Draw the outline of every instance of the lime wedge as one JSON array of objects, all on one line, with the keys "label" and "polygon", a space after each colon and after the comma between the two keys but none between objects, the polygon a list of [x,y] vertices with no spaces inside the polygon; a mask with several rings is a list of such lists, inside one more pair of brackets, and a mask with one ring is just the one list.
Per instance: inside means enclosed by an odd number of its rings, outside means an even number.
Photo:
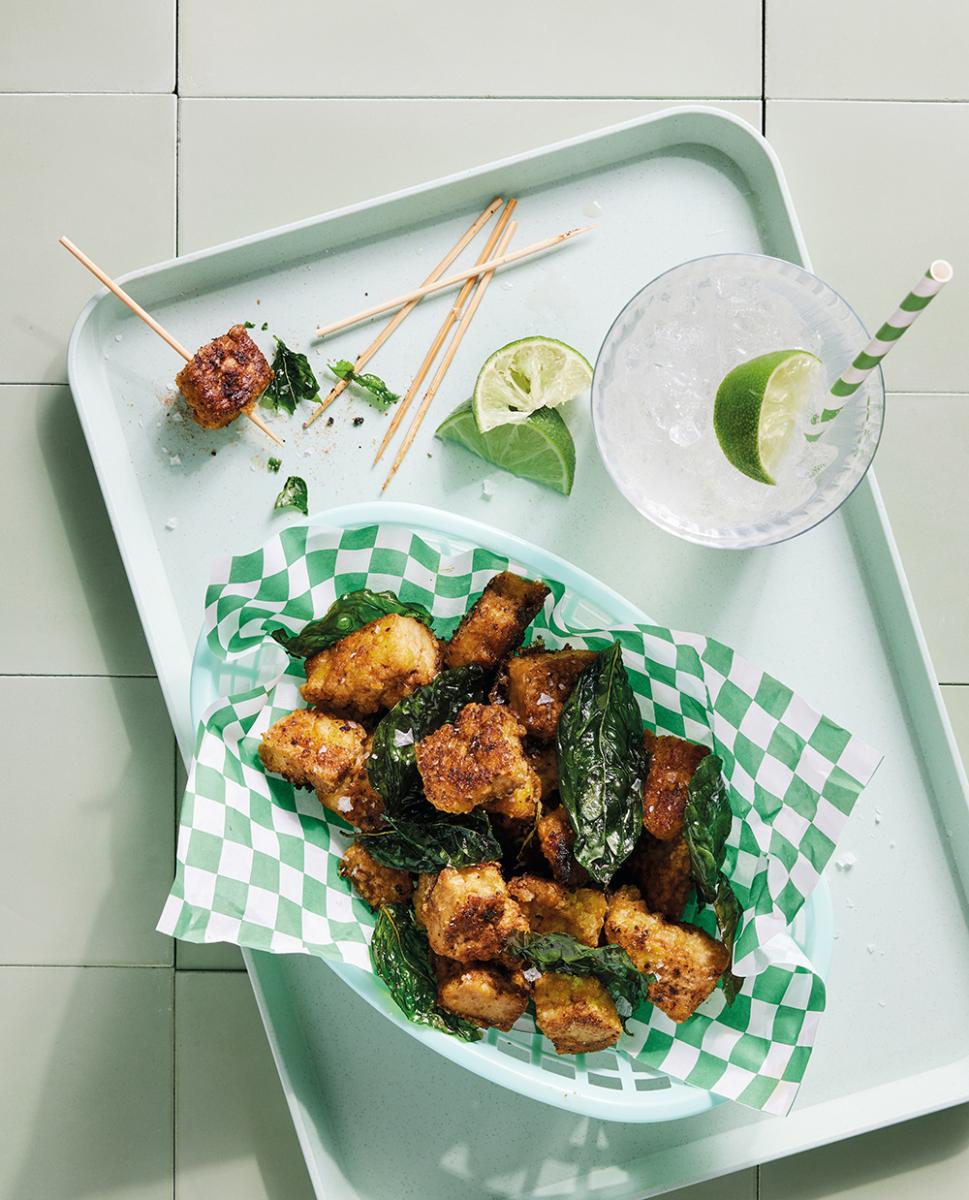
[{"label": "lime wedge", "polygon": [[717,391],[713,420],[715,434],[726,457],[735,467],[750,478],[765,484],[775,485],[774,473],[782,459],[796,427],[798,417],[815,387],[820,360],[812,354],[799,348],[768,353],[738,365],[725,376]]},{"label": "lime wedge", "polygon": [[474,414],[479,430],[486,433],[500,426],[523,422],[532,413],[541,408],[554,409],[579,395],[592,384],[592,368],[588,361],[573,348],[552,338],[533,336],[512,342],[493,353],[487,360],[478,375],[472,399]]},{"label": "lime wedge", "polygon": [[521,478],[533,481],[568,496],[571,491],[575,473],[575,446],[569,430],[559,413],[547,408],[538,409],[518,423],[504,425],[483,434],[477,427],[471,400],[463,403],[443,421],[436,431],[436,436],[442,440],[458,443],[485,460]]}]

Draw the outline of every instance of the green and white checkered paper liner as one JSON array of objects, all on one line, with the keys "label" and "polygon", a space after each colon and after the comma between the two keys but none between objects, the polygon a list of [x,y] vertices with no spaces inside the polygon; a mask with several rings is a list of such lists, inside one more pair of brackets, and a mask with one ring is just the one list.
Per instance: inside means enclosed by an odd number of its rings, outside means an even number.
[{"label": "green and white checkered paper liner", "polygon": [[[719,988],[685,1024],[677,1025],[652,1005],[643,1008],[618,1047],[656,1070],[767,1112],[787,1113],[805,1072],[825,998],[825,985],[787,931],[836,847],[840,831],[881,756],[775,680],[714,639],[651,625],[590,630],[569,628],[567,615],[576,608],[560,583],[546,579],[553,593],[531,629],[552,648],[567,642],[597,650],[617,639],[645,721],[657,730],[704,743],[723,759],[734,817],[725,866],[744,908],[733,967],[745,980],[740,996],[728,1007]],[[263,771],[257,752],[261,735],[274,721],[303,704],[298,688],[304,677],[300,660],[266,688],[216,701],[204,715],[181,809],[175,880],[157,928],[176,937],[195,942],[225,941],[279,953],[309,953],[371,970],[367,946],[375,918],[336,870],[349,830],[309,793]],[[293,525],[254,553],[221,561],[206,595],[207,644],[221,660],[242,657],[264,642],[269,628],[281,625],[297,630],[348,591],[367,586],[427,605],[440,635],[447,637],[494,573],[509,568],[529,575],[528,567],[481,548],[447,557],[416,535],[394,525],[345,530]],[[695,919],[712,931],[712,914],[707,910]]]}]

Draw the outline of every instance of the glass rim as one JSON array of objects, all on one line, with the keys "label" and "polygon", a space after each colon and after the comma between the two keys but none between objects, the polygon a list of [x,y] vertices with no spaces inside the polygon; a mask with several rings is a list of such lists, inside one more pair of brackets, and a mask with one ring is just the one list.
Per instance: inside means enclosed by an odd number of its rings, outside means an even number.
[{"label": "glass rim", "polygon": [[[791,529],[778,529],[775,536],[745,536],[739,531],[753,527],[738,526],[738,535],[729,541],[678,527],[651,512],[644,512],[628,495],[603,447],[604,442],[596,412],[597,383],[604,350],[625,314],[638,299],[668,276],[698,263],[737,259],[754,259],[790,268],[817,282],[833,296],[855,320],[867,343],[871,334],[855,308],[829,283],[801,264],[791,260],[752,251],[729,251],[687,259],[662,271],[631,295],[610,323],[597,352],[590,392],[590,405],[593,430],[600,459],[615,487],[627,502],[642,516],[660,529],[690,543],[722,550],[746,550],[780,544],[807,533],[822,524],[839,511],[867,476],[881,442],[884,429],[886,396],[881,365],[875,367],[862,386],[866,388],[871,380],[881,405],[876,427],[873,423],[871,452],[857,477],[832,505],[808,523]],[[790,511],[797,513],[804,505]]]}]

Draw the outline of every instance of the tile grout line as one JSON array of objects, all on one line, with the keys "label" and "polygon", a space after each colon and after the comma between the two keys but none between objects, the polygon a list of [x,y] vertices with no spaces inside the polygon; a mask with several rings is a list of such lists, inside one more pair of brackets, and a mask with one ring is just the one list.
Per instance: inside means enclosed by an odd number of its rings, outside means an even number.
[{"label": "tile grout line", "polygon": [[[175,110],[174,173],[174,193],[173,197],[174,215],[174,256],[178,257],[180,241],[179,225],[181,108],[180,87],[180,0],[174,0],[174,86]],[[172,1200],[177,1200],[178,1187],[177,1180],[178,1151],[177,1144],[177,1108],[178,1100],[177,1077],[177,969],[178,947],[174,942],[172,949],[171,999],[172,1009],[172,1039],[171,1048],[172,1090],[171,1163]],[[174,879],[177,858],[177,848],[179,813],[178,803],[180,755],[177,740],[172,735],[174,820],[171,873]]]},{"label": "tile grout line", "polygon": [[767,49],[766,42],[767,0],[761,0],[761,127],[761,133],[766,139],[767,135],[767,102],[766,79]]}]

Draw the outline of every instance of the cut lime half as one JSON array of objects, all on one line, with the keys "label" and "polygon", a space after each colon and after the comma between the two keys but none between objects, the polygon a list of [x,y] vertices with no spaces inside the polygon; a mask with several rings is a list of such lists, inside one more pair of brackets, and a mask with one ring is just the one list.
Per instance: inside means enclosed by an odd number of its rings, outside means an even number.
[{"label": "cut lime half", "polygon": [[472,400],[467,400],[452,412],[437,429],[436,436],[445,441],[456,442],[485,460],[519,477],[541,484],[565,495],[569,494],[573,485],[575,468],[575,446],[568,428],[559,413],[547,408],[537,410],[519,423],[504,425],[484,433],[478,429],[473,410]]},{"label": "cut lime half", "polygon": [[530,336],[507,344],[489,357],[479,372],[472,399],[473,410],[479,431],[486,433],[500,426],[524,422],[530,414],[542,408],[554,409],[576,397],[591,385],[592,367],[578,351],[558,340],[541,336]]},{"label": "cut lime half", "polygon": [[812,353],[799,349],[770,352],[738,365],[725,376],[717,391],[713,420],[715,433],[722,450],[733,466],[752,479],[774,486],[777,467],[783,458],[797,425],[797,420],[816,386],[820,360]]}]

